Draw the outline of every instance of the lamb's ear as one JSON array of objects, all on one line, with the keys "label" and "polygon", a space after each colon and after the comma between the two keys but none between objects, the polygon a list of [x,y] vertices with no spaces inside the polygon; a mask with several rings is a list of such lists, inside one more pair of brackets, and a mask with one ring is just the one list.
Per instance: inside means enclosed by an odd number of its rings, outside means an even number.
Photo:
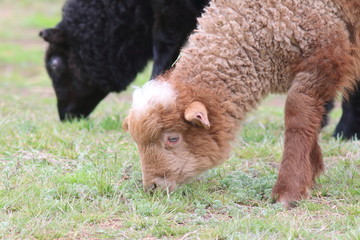
[{"label": "lamb's ear", "polygon": [[48,28],[50,29],[45,29],[41,31],[40,30],[39,36],[45,41],[50,43],[61,44],[65,44],[67,40],[66,35],[64,31],[58,28]]},{"label": "lamb's ear", "polygon": [[193,101],[185,110],[185,111],[184,115],[186,120],[198,126],[204,127],[205,129],[209,129],[210,127],[210,123],[208,119],[208,113],[203,103],[197,101]]},{"label": "lamb's ear", "polygon": [[124,130],[125,131],[127,132],[129,130],[128,121],[129,116],[128,116],[123,120],[122,127]]}]

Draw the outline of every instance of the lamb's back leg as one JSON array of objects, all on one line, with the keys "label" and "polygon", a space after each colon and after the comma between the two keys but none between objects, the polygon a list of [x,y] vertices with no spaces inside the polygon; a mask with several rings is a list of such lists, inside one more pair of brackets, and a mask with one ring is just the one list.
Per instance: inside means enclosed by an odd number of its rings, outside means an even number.
[{"label": "lamb's back leg", "polygon": [[325,106],[325,113],[324,113],[321,125],[322,129],[323,128],[327,126],[329,122],[329,113],[333,110],[334,106],[334,101],[335,103],[334,99],[329,100],[331,101],[326,102],[324,108]]}]

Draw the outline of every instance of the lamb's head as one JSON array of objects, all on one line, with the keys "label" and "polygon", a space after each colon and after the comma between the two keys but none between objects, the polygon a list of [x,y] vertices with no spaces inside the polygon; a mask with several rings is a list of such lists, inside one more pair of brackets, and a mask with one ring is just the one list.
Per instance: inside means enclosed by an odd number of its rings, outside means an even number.
[{"label": "lamb's head", "polygon": [[123,123],[123,128],[130,133],[137,144],[140,154],[142,169],[144,189],[149,190],[158,189],[173,191],[178,184],[184,183],[193,177],[206,170],[213,167],[218,164],[228,156],[220,149],[216,138],[211,134],[211,126],[212,116],[208,112],[204,104],[198,101],[194,101],[182,107],[177,100],[177,94],[171,85],[165,82],[157,81],[151,81],[142,88],[135,90],[133,98],[133,105],[128,116]]}]

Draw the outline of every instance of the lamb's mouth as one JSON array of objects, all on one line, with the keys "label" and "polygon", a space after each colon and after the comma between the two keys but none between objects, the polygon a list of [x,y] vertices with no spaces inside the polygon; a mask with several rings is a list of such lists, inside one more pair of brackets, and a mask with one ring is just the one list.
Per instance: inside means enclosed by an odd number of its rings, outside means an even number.
[{"label": "lamb's mouth", "polygon": [[170,193],[176,190],[178,186],[178,185],[175,181],[165,180],[167,179],[161,177],[157,178],[151,182],[146,184],[144,184],[144,189],[146,192],[151,193],[157,190],[164,191]]}]

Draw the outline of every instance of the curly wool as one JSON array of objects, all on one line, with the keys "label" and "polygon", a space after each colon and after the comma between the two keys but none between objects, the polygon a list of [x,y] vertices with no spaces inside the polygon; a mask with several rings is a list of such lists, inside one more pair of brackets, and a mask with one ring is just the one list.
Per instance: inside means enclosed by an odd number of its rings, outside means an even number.
[{"label": "curly wool", "polygon": [[[235,106],[229,107],[232,115],[239,119],[243,118],[243,113],[253,109],[260,100],[269,93],[282,93],[287,91],[291,85],[295,73],[293,67],[301,61],[311,55],[317,49],[337,48],[332,46],[335,37],[339,39],[349,39],[346,23],[342,17],[341,11],[334,1],[326,0],[315,1],[311,0],[297,1],[293,0],[281,1],[232,1],[218,0],[211,3],[203,17],[199,19],[199,27],[189,40],[189,44],[182,50],[180,59],[169,80],[174,81],[177,86],[180,81],[189,86],[193,85],[197,89],[207,89],[224,101],[231,101]],[[351,43],[347,42],[344,48],[349,48]]]},{"label": "curly wool", "polygon": [[[107,91],[120,91],[126,88],[130,82],[134,79],[139,70],[144,68],[149,59],[152,57],[152,39],[151,35],[153,20],[153,14],[150,3],[147,0],[123,1],[121,5],[117,0],[98,1],[76,0],[68,0],[63,8],[63,17],[57,28],[65,30],[69,42],[73,50],[68,62],[76,64],[79,69],[80,79],[87,81],[89,85],[95,85]],[[128,27],[131,22],[131,28]]]}]

